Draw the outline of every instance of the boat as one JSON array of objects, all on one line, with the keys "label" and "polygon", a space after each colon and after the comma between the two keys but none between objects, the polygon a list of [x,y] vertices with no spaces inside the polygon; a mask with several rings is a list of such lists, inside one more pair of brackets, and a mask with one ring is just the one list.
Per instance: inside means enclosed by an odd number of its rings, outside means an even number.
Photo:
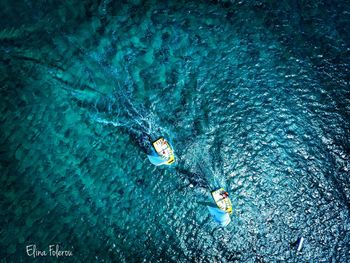
[{"label": "boat", "polygon": [[227,192],[223,189],[225,188],[220,188],[211,192],[213,198],[218,208],[223,211],[229,214],[232,214],[232,204]]},{"label": "boat", "polygon": [[151,143],[153,147],[152,154],[151,155],[147,155],[152,164],[159,166],[160,165],[170,165],[174,163],[175,161],[174,151],[172,147],[168,141],[162,137],[161,137]]}]

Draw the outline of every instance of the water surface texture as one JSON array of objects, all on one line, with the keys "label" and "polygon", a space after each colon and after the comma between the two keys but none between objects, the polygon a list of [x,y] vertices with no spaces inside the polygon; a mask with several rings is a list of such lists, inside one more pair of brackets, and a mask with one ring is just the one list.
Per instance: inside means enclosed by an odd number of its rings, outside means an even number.
[{"label": "water surface texture", "polygon": [[[27,245],[36,244],[38,249],[46,250],[50,244],[59,244],[62,249],[73,251],[73,257],[61,259],[65,262],[350,262],[350,93],[349,80],[350,4],[346,1],[118,1],[5,1],[1,2],[0,58],[1,78],[0,99],[0,174],[0,255],[2,262],[32,262],[25,250]],[[140,142],[143,133],[164,134],[174,145],[178,162],[172,167],[156,167],[150,164]],[[211,201],[210,189],[220,185],[229,192],[233,205],[232,223],[222,229],[212,220],[204,203]],[[298,252],[295,243],[301,236],[305,239],[302,250]],[[44,257],[37,260],[50,262],[56,258]]]}]

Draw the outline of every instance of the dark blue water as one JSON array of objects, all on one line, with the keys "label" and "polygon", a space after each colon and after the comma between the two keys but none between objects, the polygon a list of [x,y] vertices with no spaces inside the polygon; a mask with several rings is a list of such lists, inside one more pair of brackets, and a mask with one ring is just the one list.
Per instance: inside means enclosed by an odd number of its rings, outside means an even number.
[{"label": "dark blue water", "polygon": [[[350,10],[348,2],[296,1],[271,2],[229,1],[169,1],[163,4],[152,1],[63,1],[1,1],[0,49],[1,84],[0,93],[0,158],[1,162],[0,221],[0,255],[3,262],[56,261],[54,256],[28,256],[25,248],[35,244],[38,250],[49,251],[49,246],[58,244],[62,250],[70,250],[74,255],[57,258],[66,262],[350,262],[350,143],[349,30]],[[172,167],[156,167],[149,163],[142,138],[143,134],[163,135],[170,140],[175,150],[177,161]],[[211,218],[204,204],[211,201],[210,189],[223,186],[230,194],[233,205],[232,222],[225,228],[219,227]],[[302,250],[297,252],[297,240],[304,237]]]}]

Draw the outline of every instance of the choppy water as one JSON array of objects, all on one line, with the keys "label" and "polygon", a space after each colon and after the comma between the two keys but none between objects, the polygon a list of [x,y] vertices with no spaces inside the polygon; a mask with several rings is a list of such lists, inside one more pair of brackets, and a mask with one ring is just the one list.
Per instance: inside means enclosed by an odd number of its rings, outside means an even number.
[{"label": "choppy water", "polygon": [[[350,170],[349,3],[345,1],[330,3],[319,1],[250,2],[246,1],[170,1],[163,3],[137,1],[124,3],[120,1],[25,1],[21,2],[1,1],[1,87],[0,91],[1,131],[0,255],[3,262],[30,262],[24,248],[31,243],[44,251],[51,244],[60,244],[63,250],[73,250],[73,257],[62,259],[71,262],[350,262]],[[174,168],[152,167],[138,143],[137,132],[150,130],[166,135],[173,143],[179,160]],[[203,188],[203,182],[213,186],[219,184],[229,190],[234,207],[231,224],[225,228],[218,227],[211,219],[203,203],[211,200],[209,188]],[[298,253],[293,245],[300,236],[305,238],[303,249]],[[55,259],[42,256],[42,261]]]}]

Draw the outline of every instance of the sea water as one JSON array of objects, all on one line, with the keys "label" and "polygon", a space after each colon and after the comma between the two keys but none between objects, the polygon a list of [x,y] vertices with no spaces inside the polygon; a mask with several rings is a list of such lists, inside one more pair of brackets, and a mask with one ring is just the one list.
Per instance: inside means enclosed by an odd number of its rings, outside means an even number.
[{"label": "sea water", "polygon": [[[350,262],[350,186],[349,171],[350,167],[349,4],[345,1],[233,1],[1,1],[1,29],[0,34],[1,70],[0,109],[1,113],[0,152],[1,165],[0,218],[0,255],[3,262],[29,262],[34,257],[49,261],[58,259],[70,262]],[[174,147],[178,163],[171,167],[156,167],[151,165],[134,137],[137,132],[155,132],[167,136]],[[229,193],[233,206],[232,222],[224,229],[212,220],[204,203],[211,202],[210,189],[223,186]],[[302,236],[304,241],[299,252],[297,242]]]}]

